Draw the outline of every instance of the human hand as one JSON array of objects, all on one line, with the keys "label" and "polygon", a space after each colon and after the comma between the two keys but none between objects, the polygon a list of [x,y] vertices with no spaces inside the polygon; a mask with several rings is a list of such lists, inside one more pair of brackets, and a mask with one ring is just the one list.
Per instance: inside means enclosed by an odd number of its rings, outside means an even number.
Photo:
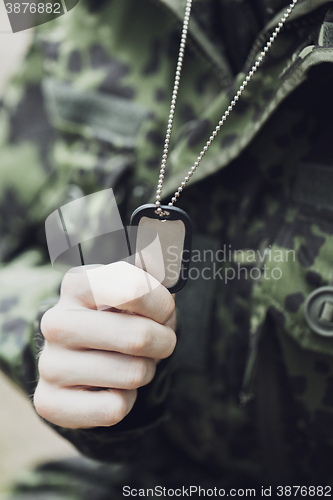
[{"label": "human hand", "polygon": [[[147,384],[153,379],[158,361],[171,355],[176,345],[174,299],[166,288],[156,282],[149,293],[145,293],[147,288],[147,272],[124,262],[103,266],[106,272],[99,272],[94,282],[94,295],[86,272],[93,266],[84,266],[70,270],[63,279],[60,299],[57,305],[45,313],[42,319],[41,329],[46,341],[39,360],[40,378],[34,395],[34,405],[39,415],[54,424],[69,428],[89,428],[97,426],[112,426],[121,421],[132,408],[137,396],[137,389]],[[111,306],[105,310],[97,310],[99,303]],[[155,280],[150,276],[150,282]],[[112,305],[117,304],[116,310]]]}]

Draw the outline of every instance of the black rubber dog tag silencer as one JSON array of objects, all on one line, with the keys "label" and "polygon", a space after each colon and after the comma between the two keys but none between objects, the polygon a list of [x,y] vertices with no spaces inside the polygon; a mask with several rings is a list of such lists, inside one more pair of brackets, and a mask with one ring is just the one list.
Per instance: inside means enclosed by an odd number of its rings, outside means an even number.
[{"label": "black rubber dog tag silencer", "polygon": [[133,212],[130,223],[131,229],[129,235],[131,251],[135,258],[135,265],[142,268],[158,280],[172,293],[177,292],[183,288],[186,283],[188,277],[190,261],[192,234],[192,225],[189,216],[182,210],[173,206],[161,205],[163,216],[156,214],[156,204],[147,204],[138,208]]}]

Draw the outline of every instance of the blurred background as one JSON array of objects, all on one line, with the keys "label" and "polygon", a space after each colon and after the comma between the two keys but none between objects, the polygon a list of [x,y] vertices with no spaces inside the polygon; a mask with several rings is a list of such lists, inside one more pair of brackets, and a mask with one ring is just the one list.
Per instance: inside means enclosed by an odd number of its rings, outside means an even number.
[{"label": "blurred background", "polygon": [[[74,448],[42,422],[34,411],[29,401],[0,371],[0,494],[4,492],[8,486],[24,472],[38,464],[47,460],[76,455]],[[20,63],[24,55],[32,34],[30,30],[20,33],[12,34],[3,1],[0,0],[0,100],[7,81]]]}]

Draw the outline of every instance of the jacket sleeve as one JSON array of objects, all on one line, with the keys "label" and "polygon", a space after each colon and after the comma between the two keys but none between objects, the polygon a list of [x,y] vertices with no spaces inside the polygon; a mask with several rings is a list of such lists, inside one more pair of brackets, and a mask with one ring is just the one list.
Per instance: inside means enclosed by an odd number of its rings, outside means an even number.
[{"label": "jacket sleeve", "polygon": [[8,86],[0,104],[0,280],[0,367],[31,396],[37,379],[36,364],[37,349],[35,339],[36,318],[41,304],[44,300],[53,302],[60,283],[60,276],[47,264],[43,220],[48,208],[41,198],[51,176],[48,152],[53,140],[53,132],[43,109],[40,83],[42,69],[40,55],[37,48],[33,45],[21,67]]}]

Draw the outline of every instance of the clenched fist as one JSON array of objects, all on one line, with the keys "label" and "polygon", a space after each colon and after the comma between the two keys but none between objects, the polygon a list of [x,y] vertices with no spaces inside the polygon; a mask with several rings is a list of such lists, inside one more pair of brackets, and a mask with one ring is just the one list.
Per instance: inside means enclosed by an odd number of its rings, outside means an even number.
[{"label": "clenched fist", "polygon": [[[62,282],[60,302],[43,316],[41,326],[45,342],[39,361],[40,376],[34,398],[34,405],[40,416],[57,425],[70,428],[86,428],[115,425],[125,417],[134,405],[138,388],[147,384],[153,379],[158,361],[169,356],[173,351],[176,343],[175,326],[174,299],[165,287],[156,282],[147,294],[147,272],[124,262],[118,262],[98,269],[98,273],[94,276],[93,293],[88,276],[91,266],[76,267],[66,274]],[[104,310],[98,310],[99,303],[104,304]],[[149,276],[150,283],[155,279]]]}]

